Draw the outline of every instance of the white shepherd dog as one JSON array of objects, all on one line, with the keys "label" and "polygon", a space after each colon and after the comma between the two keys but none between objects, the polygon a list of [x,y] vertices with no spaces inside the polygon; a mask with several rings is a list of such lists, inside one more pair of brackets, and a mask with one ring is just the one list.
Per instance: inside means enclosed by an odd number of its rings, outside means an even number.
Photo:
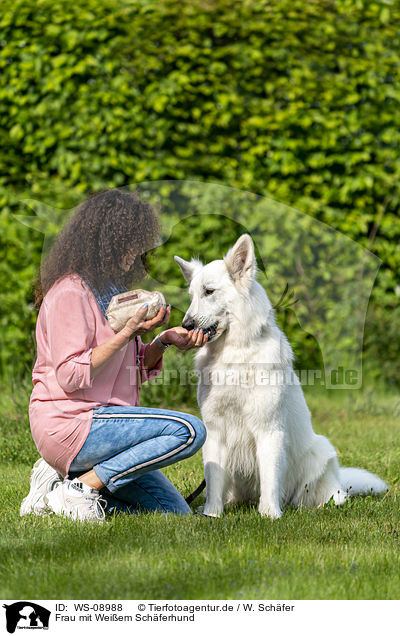
[{"label": "white shepherd dog", "polygon": [[310,415],[299,380],[293,370],[293,352],[286,337],[276,324],[273,308],[265,290],[256,280],[256,262],[253,243],[249,235],[243,234],[222,260],[216,260],[204,266],[197,260],[188,261],[175,257],[185,278],[190,284],[189,291],[192,301],[182,324],[188,329],[203,328],[209,335],[209,341],[196,354],[196,369],[199,374],[198,401],[207,432],[203,453],[207,494],[203,514],[210,516],[221,516],[227,503],[259,501],[259,513],[272,519],[281,517],[283,508],[288,505],[313,507],[323,505],[332,498],[337,505],[343,504],[349,495],[379,493],[386,491],[388,486],[376,476],[363,469],[339,467],[337,453],[329,440],[313,431]]}]

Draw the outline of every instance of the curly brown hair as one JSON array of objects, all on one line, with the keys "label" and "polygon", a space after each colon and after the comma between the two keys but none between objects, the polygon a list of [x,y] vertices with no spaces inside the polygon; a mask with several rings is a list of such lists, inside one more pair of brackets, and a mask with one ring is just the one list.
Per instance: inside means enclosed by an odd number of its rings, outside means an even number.
[{"label": "curly brown hair", "polygon": [[[76,273],[101,292],[105,290],[110,281],[128,287],[142,278],[145,273],[145,253],[155,246],[155,240],[159,231],[158,219],[154,210],[150,204],[141,200],[136,193],[128,192],[117,189],[113,189],[95,194],[79,205],[70,221],[66,224],[41,266],[40,271],[35,287],[35,306],[39,307],[45,295],[57,280],[69,274]],[[122,267],[123,257],[131,251],[137,256],[127,272]]]}]

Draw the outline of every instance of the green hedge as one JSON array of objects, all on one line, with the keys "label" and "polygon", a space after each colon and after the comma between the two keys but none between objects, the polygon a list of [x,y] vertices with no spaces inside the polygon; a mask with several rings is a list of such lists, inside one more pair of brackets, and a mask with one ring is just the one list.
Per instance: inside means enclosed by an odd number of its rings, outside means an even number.
[{"label": "green hedge", "polygon": [[[28,369],[32,361],[32,332],[36,318],[31,306],[31,279],[40,259],[42,236],[15,220],[14,213],[28,214],[20,198],[41,199],[58,208],[68,208],[82,199],[89,191],[136,182],[166,179],[191,179],[218,182],[270,196],[316,217],[372,250],[382,261],[369,312],[365,354],[370,370],[390,381],[400,381],[400,345],[393,319],[398,313],[400,258],[399,180],[400,94],[398,71],[400,60],[400,6],[387,0],[347,0],[306,2],[299,0],[80,0],[3,0],[0,21],[0,210],[1,374]],[[216,231],[212,242],[215,253],[224,245],[223,234]],[[188,236],[184,247],[198,251],[198,239]]]}]

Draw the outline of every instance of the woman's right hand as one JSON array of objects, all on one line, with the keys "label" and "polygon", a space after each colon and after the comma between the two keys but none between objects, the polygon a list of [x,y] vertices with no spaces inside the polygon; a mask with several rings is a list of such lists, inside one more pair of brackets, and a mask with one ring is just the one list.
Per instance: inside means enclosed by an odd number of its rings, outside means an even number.
[{"label": "woman's right hand", "polygon": [[146,304],[137,311],[135,315],[130,318],[125,325],[125,327],[119,332],[129,339],[135,336],[154,331],[156,328],[168,323],[170,317],[171,307],[163,305],[155,317],[149,320],[145,319],[148,309]]}]

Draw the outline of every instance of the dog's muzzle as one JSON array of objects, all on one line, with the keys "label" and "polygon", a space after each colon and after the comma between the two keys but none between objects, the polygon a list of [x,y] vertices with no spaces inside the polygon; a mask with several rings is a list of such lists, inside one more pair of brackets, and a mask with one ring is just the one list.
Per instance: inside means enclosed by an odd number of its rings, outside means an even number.
[{"label": "dog's muzzle", "polygon": [[209,341],[215,336],[218,325],[218,322],[217,322],[205,329],[203,329],[204,333],[208,335],[208,341]]},{"label": "dog's muzzle", "polygon": [[[202,327],[204,334],[208,334],[208,341],[210,341],[215,334],[218,326],[218,322],[217,322],[206,328]],[[191,318],[187,318],[189,319],[184,320],[181,326],[189,331],[196,328],[194,320]]]}]

